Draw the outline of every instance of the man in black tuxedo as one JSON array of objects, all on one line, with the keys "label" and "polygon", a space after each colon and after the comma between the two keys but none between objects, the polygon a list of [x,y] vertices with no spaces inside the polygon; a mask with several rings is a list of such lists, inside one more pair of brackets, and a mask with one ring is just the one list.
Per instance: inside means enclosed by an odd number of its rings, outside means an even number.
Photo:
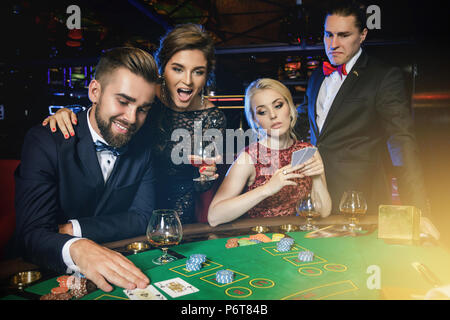
[{"label": "man in black tuxedo", "polygon": [[129,289],[146,287],[150,281],[133,263],[121,255],[98,244],[144,234],[154,206],[154,182],[151,161],[150,144],[138,132],[145,120],[156,93],[157,68],[153,57],[144,51],[136,48],[115,48],[105,52],[97,65],[95,77],[89,84],[89,97],[93,106],[79,114],[79,125],[75,127],[76,135],[73,139],[66,140],[59,134],[53,134],[46,128],[38,125],[29,130],[24,141],[21,162],[15,173],[16,185],[16,249],[26,260],[60,273],[79,271],[104,291],[112,290],[110,283]]},{"label": "man in black tuxedo", "polygon": [[344,191],[349,190],[362,191],[367,198],[369,214],[377,214],[379,204],[391,204],[390,183],[386,173],[385,166],[390,154],[393,165],[398,167],[400,172],[399,181],[401,201],[406,205],[415,205],[421,209],[425,209],[425,191],[421,166],[418,159],[418,151],[413,130],[413,124],[402,74],[399,68],[391,67],[368,55],[361,47],[368,31],[365,25],[365,14],[357,5],[345,4],[328,9],[324,26],[324,45],[329,62],[324,62],[323,68],[317,68],[310,77],[304,103],[298,108],[299,112],[308,114],[312,144],[316,145],[323,159],[328,187],[333,203],[333,212],[338,212],[340,199]]}]

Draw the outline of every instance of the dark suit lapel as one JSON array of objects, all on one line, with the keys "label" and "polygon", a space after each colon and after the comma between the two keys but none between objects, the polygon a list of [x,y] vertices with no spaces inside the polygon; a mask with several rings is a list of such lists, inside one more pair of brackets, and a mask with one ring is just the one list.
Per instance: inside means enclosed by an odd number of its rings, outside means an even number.
[{"label": "dark suit lapel", "polygon": [[[104,186],[103,192],[101,197],[98,202],[97,207],[96,214],[100,213],[106,204],[109,199],[110,195],[118,185],[118,182],[123,180],[123,174],[127,174],[126,170],[121,169],[126,161],[126,155],[122,155],[117,158],[115,162],[114,167],[109,177]],[[103,181],[103,176],[102,179]]]},{"label": "dark suit lapel", "polygon": [[367,63],[368,58],[367,54],[363,51],[350,72],[341,86],[333,102],[326,118],[318,139],[319,140],[325,136],[330,123],[336,115],[341,107],[344,100],[352,90],[354,86],[357,82]]},{"label": "dark suit lapel", "polygon": [[87,112],[82,112],[78,117],[79,122],[76,137],[78,137],[79,141],[77,144],[77,152],[81,161],[81,165],[83,166],[85,172],[89,174],[86,178],[93,182],[91,183],[96,186],[99,186],[97,192],[97,197],[100,196],[99,192],[102,193],[104,184],[103,177],[96,153],[93,144],[92,136],[91,136],[87,122]]}]

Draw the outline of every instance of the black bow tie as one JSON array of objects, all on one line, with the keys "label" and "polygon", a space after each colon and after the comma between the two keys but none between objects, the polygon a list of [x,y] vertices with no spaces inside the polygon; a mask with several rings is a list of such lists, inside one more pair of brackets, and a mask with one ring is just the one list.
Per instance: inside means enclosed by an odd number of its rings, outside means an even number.
[{"label": "black bow tie", "polygon": [[94,146],[97,152],[106,151],[104,150],[110,151],[115,157],[119,156],[125,152],[127,148],[125,146],[121,148],[116,148],[108,145],[102,142],[102,141],[97,140],[94,142]]}]

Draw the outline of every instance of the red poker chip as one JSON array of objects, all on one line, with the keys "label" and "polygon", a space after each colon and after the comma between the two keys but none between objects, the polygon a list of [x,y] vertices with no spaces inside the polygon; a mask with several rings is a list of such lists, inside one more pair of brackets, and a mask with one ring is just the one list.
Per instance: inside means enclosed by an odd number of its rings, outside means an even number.
[{"label": "red poker chip", "polygon": [[60,294],[68,292],[68,288],[66,287],[54,287],[56,288],[52,288],[51,291],[52,294]]}]

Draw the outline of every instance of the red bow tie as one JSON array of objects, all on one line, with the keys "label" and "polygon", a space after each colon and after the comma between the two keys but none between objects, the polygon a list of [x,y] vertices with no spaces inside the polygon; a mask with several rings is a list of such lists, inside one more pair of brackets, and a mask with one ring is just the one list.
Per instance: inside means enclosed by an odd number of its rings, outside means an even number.
[{"label": "red bow tie", "polygon": [[325,61],[323,64],[323,71],[325,76],[328,76],[335,71],[339,71],[338,72],[342,79],[342,75],[347,75],[346,67],[345,69],[346,64],[340,65],[336,67],[329,63],[330,62]]}]

